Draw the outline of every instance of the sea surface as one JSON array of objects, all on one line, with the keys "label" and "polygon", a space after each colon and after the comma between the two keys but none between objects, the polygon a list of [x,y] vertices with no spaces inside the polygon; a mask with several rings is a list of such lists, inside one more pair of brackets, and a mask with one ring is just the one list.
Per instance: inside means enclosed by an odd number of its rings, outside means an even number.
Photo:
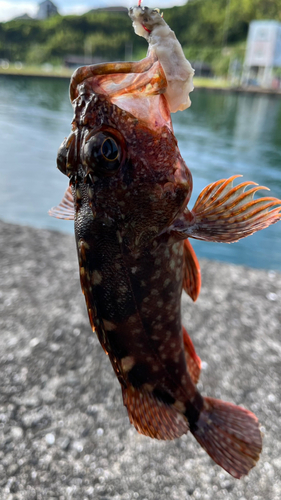
[{"label": "sea surface", "polygon": [[[67,178],[56,169],[56,154],[61,142],[69,133],[73,112],[69,101],[67,80],[0,76],[0,185],[1,189],[0,204],[0,218],[9,222],[73,233],[73,222],[54,219],[48,216],[48,209],[59,203],[67,186]],[[281,198],[281,98],[268,95],[253,95],[195,89],[191,96],[192,107],[173,116],[174,129],[182,155],[192,173],[194,182],[193,193],[189,207],[191,208],[201,190],[209,183],[236,174],[242,174],[245,181],[254,181],[271,189],[270,195]],[[197,256],[255,267],[281,271],[281,222],[235,244],[222,244],[193,241]]]}]

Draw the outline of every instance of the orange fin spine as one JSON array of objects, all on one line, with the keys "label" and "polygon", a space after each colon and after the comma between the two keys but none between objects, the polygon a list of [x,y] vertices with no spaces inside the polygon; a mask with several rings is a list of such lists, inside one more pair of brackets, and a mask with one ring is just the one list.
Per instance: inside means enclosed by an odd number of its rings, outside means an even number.
[{"label": "orange fin spine", "polygon": [[190,296],[193,301],[196,301],[199,295],[201,287],[201,275],[200,266],[198,260],[190,242],[187,238],[184,242],[184,268],[183,287],[186,293]]},{"label": "orange fin spine", "polygon": [[[199,214],[202,209],[206,213],[209,207],[213,211],[215,207],[225,206],[226,202],[229,202],[229,207],[238,203],[238,197],[240,193],[244,193],[246,188],[251,185],[257,186],[257,184],[250,181],[241,183],[234,187],[233,186],[233,180],[239,177],[243,177],[241,175],[237,175],[229,178],[230,179],[223,180],[223,183],[220,181],[215,182],[206,187],[209,188],[208,193],[206,193],[202,196],[203,191],[198,197],[194,206],[193,211]],[[260,189],[268,189],[260,186],[253,189],[257,190]],[[245,194],[248,194],[252,191],[250,190]]]},{"label": "orange fin spine", "polygon": [[[197,200],[191,213],[185,215],[189,226],[184,230],[185,235],[191,237],[208,241],[225,242],[232,243],[257,231],[267,227],[281,219],[281,200],[273,197],[262,197],[257,199],[253,199],[255,193],[261,189],[269,189],[262,186],[258,186],[252,182],[244,182],[233,188],[233,180],[239,176],[234,176],[229,179],[213,183],[202,191]],[[245,191],[246,188],[253,185],[257,186]],[[193,221],[189,221],[193,215]]]},{"label": "orange fin spine", "polygon": [[210,199],[210,198],[214,200],[217,196],[219,196],[225,192],[228,192],[231,188],[233,184],[233,180],[237,178],[242,177],[241,175],[237,175],[227,179],[222,179],[214,182],[206,186],[201,192],[197,199],[193,208],[193,210],[198,210],[199,206],[200,205],[204,206],[205,202]]},{"label": "orange fin spine", "polygon": [[258,419],[254,414],[247,410],[232,404],[211,398],[204,398],[204,409],[201,411],[200,416],[194,427],[190,429],[195,438],[215,462],[223,468],[235,478],[240,478],[248,473],[256,464],[262,449],[262,442]]},{"label": "orange fin spine", "polygon": [[[223,197],[219,197],[217,201],[210,206],[210,211],[214,211],[216,207],[216,214],[224,213],[234,208],[233,214],[239,214],[241,210],[249,206],[249,201],[254,201],[254,203],[268,199],[268,198],[264,198],[253,200],[254,194],[258,191],[262,189],[268,190],[268,188],[261,186],[256,187],[249,190],[245,192],[245,188],[250,184],[248,183],[244,183],[236,187],[231,190],[228,194]],[[203,207],[203,210],[206,215],[207,209]],[[197,214],[200,213],[200,209],[196,209]],[[271,196],[269,199],[272,199]]]},{"label": "orange fin spine", "polygon": [[183,338],[185,354],[186,361],[188,370],[193,383],[197,384],[200,376],[201,370],[201,360],[197,354],[196,353],[194,346],[190,337],[184,327],[182,327],[183,331]]},{"label": "orange fin spine", "polygon": [[179,437],[188,432],[189,428],[187,419],[174,407],[163,402],[153,395],[151,391],[144,388],[135,388],[130,385],[127,387],[122,387],[124,405],[126,406],[131,424],[133,424],[139,433],[160,440],[171,440]]},{"label": "orange fin spine", "polygon": [[64,195],[62,200],[59,205],[50,209],[48,213],[50,216],[55,217],[61,219],[70,220],[74,220],[74,201],[70,185],[66,191]]}]

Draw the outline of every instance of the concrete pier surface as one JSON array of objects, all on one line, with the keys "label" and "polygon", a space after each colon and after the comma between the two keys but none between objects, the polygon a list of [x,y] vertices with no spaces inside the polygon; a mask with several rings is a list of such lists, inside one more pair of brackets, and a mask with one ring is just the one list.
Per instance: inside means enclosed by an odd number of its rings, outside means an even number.
[{"label": "concrete pier surface", "polygon": [[202,291],[196,304],[183,295],[183,321],[203,362],[203,368],[199,388],[203,394],[239,404],[253,411],[260,421],[264,435],[262,455],[256,467],[243,480],[235,480],[214,463],[190,434],[171,442],[159,442],[139,435],[130,424],[122,402],[121,391],[108,359],[90,328],[79,281],[76,253],[72,236],[44,230],[39,230],[0,222],[0,500],[65,500],[72,499],[135,500],[183,500],[187,499],[218,500],[281,500],[281,273],[259,270],[202,260]]}]

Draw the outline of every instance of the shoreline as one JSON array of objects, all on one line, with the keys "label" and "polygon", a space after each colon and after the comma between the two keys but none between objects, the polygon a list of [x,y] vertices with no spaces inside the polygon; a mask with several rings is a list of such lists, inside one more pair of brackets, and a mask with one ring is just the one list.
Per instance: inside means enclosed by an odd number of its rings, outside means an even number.
[{"label": "shoreline", "polygon": [[[269,95],[277,97],[281,97],[281,89],[269,89],[252,86],[247,87],[235,86],[230,86],[227,81],[220,79],[194,77],[193,79],[195,91],[198,88],[209,91],[222,91],[238,93],[259,94]],[[0,69],[0,79],[2,76],[15,77],[23,77],[30,78],[34,77],[50,79],[61,79],[70,80],[74,70],[68,71],[66,67],[61,73],[53,71],[54,72],[46,72],[37,70],[26,72],[23,70],[6,70]]]},{"label": "shoreline", "polygon": [[169,500],[173,498],[193,498],[216,499],[277,500],[281,499],[281,466],[280,373],[281,274],[201,259],[202,287],[200,296],[195,305],[184,293],[182,301],[182,320],[192,339],[203,366],[198,388],[203,394],[241,405],[255,413],[260,421],[263,434],[263,450],[259,462],[246,479],[237,481],[212,462],[190,433],[174,441],[161,442],[139,435],[130,424],[122,399],[121,390],[108,360],[90,327],[79,281],[77,257],[73,236],[53,231],[6,223],[0,220],[0,358],[1,380],[0,403],[0,478],[1,500],[30,500],[38,498],[81,499],[95,498]]}]

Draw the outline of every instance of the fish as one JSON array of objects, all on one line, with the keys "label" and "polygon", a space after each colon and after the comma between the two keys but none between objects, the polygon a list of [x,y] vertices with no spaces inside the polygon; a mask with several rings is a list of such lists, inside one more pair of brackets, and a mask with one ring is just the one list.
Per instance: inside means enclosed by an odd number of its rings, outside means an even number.
[{"label": "fish", "polygon": [[[181,320],[181,298],[183,289],[195,302],[200,292],[201,278],[199,262],[190,242],[190,238],[213,242],[233,243],[280,220],[281,216],[281,200],[267,196],[253,198],[259,190],[267,188],[248,181],[236,184],[239,174],[211,183],[200,193],[192,209],[188,208],[193,186],[192,175],[180,153],[172,125],[171,113],[190,106],[189,93],[192,89],[193,69],[185,61],[179,42],[174,43],[168,58],[158,49],[170,39],[175,41],[175,37],[158,10],[137,6],[129,11],[132,20],[149,41],[148,55],[142,61],[105,63],[78,68],[71,78],[70,97],[74,111],[71,134],[62,142],[57,158],[57,168],[69,178],[69,186],[60,204],[49,211],[51,216],[74,221],[81,287],[86,302],[90,323],[110,361],[121,387],[123,399],[131,423],[139,433],[160,440],[172,440],[190,432],[213,460],[236,479],[246,475],[258,461],[262,448],[262,438],[257,417],[247,409],[210,397],[203,397],[197,387],[201,369],[201,361]],[[177,60],[177,65],[167,63]]]}]

